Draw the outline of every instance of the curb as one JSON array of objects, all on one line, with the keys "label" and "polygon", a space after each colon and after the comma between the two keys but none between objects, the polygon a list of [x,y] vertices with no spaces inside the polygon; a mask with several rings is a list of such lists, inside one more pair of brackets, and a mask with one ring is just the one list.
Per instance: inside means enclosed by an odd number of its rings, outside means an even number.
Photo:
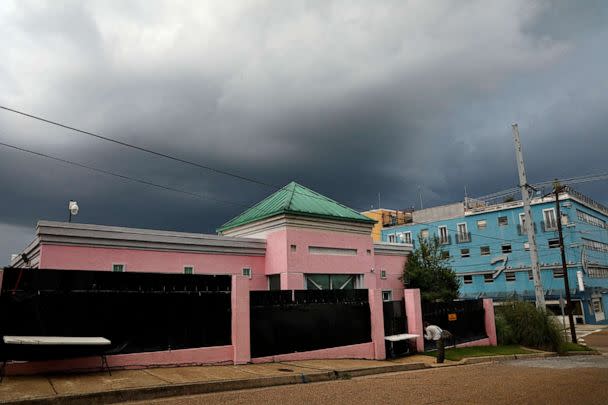
[{"label": "curb", "polygon": [[244,379],[165,385],[160,386],[132,388],[83,394],[67,395],[59,395],[51,397],[34,398],[4,402],[0,404],[28,405],[77,405],[104,404],[131,401],[142,401],[163,398],[184,396],[218,392],[260,388],[276,386],[302,384],[329,381],[378,374],[418,370],[429,367],[424,363],[410,363],[368,368],[360,368],[337,371],[333,370],[285,376],[265,377],[253,379]]},{"label": "curb", "polygon": [[569,351],[562,354],[562,356],[569,356],[588,355],[601,355],[602,353],[596,350],[590,350],[588,351]]},{"label": "curb", "polygon": [[49,405],[53,404],[70,405],[105,404],[111,403],[133,401],[140,401],[171,397],[175,397],[227,391],[306,383],[328,381],[337,379],[337,374],[333,371],[306,374],[258,378],[252,379],[229,380],[166,385],[132,388],[73,395],[59,395],[51,397],[35,398],[5,402],[1,404],[30,405]]},{"label": "curb", "polygon": [[501,362],[515,360],[535,359],[542,358],[556,357],[559,355],[557,353],[549,352],[544,352],[540,353],[521,354],[509,355],[488,356],[480,357],[475,357],[465,358],[456,364],[462,365],[466,365],[483,363],[494,362]]},{"label": "curb", "polygon": [[348,378],[365,376],[377,374],[381,374],[398,372],[419,370],[423,369],[430,368],[426,363],[418,362],[420,363],[415,363],[397,364],[389,366],[385,366],[366,368],[362,368],[338,371],[335,372],[339,378]]}]

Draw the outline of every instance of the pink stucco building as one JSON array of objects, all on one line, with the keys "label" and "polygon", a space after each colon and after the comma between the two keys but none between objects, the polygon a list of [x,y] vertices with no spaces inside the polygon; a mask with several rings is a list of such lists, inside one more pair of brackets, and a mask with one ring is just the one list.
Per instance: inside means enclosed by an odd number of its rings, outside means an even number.
[{"label": "pink stucco building", "polygon": [[[384,358],[384,333],[382,319],[382,300],[398,300],[404,297],[403,283],[400,279],[411,245],[401,244],[373,243],[371,233],[374,221],[345,206],[295,183],[291,183],[219,228],[218,235],[210,235],[97,225],[44,221],[38,223],[35,240],[10,265],[14,267],[38,269],[85,270],[125,272],[207,274],[209,275],[232,275],[232,344],[227,346],[148,353],[120,354],[107,358],[111,366],[126,367],[135,364],[142,365],[187,363],[248,362],[252,360],[249,350],[249,292],[259,290],[345,289],[364,288],[369,290],[372,342],[348,347],[325,349],[318,353],[285,355],[280,358],[327,357]],[[97,359],[80,359],[79,367],[97,365]],[[37,369],[57,369],[55,362],[39,365]],[[76,360],[66,360],[62,367],[69,367]],[[15,365],[15,370],[25,372],[27,367]]]},{"label": "pink stucco building", "polygon": [[[12,261],[11,266],[44,269],[86,270],[175,273],[191,272],[195,274],[225,274],[247,277],[249,290],[288,289],[366,288],[383,290],[385,297],[403,298],[403,284],[400,279],[411,245],[373,242],[370,236],[374,221],[345,206],[295,183],[291,183],[219,228],[219,236],[189,233],[60,222],[39,221],[34,241]],[[334,286],[333,279],[344,282]],[[325,277],[329,275],[341,275],[349,277]]]}]

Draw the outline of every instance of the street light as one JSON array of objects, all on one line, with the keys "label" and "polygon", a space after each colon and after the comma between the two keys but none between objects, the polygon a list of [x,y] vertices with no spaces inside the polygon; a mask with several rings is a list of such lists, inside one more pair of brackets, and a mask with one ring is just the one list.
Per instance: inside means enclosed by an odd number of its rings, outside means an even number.
[{"label": "street light", "polygon": [[78,214],[79,210],[79,208],[76,201],[70,200],[68,205],[69,217],[68,222],[72,222],[71,221],[73,214],[74,216]]}]

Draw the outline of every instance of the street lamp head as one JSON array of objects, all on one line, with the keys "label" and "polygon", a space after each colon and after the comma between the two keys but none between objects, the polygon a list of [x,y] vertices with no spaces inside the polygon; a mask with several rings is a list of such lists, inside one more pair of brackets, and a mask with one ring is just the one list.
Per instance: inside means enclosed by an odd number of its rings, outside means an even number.
[{"label": "street lamp head", "polygon": [[79,211],[79,208],[76,201],[74,201],[70,200],[69,203],[68,208],[72,216],[73,215],[77,215]]}]

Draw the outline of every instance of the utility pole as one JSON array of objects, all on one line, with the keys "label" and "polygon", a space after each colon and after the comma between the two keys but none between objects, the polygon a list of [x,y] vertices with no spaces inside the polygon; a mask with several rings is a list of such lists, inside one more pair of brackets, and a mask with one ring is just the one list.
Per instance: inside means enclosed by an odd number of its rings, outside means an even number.
[{"label": "utility pole", "polygon": [[536,240],[530,205],[530,198],[527,181],[519,132],[517,123],[512,123],[512,131],[515,143],[516,157],[518,168],[520,188],[524,207],[524,226],[526,229],[528,238],[532,272],[533,276],[535,291],[536,303],[536,307],[544,311],[546,307],[545,303],[544,292],[541,281]]},{"label": "utility pole", "polygon": [[555,202],[556,206],[557,227],[558,231],[563,275],[566,300],[566,313],[567,311],[570,327],[572,343],[577,343],[577,339],[574,321],[572,311],[572,306],[568,275],[566,258],[565,253],[565,248],[563,238],[561,215],[561,209],[559,199],[559,193],[562,189],[562,187],[556,179],[554,185]]}]

